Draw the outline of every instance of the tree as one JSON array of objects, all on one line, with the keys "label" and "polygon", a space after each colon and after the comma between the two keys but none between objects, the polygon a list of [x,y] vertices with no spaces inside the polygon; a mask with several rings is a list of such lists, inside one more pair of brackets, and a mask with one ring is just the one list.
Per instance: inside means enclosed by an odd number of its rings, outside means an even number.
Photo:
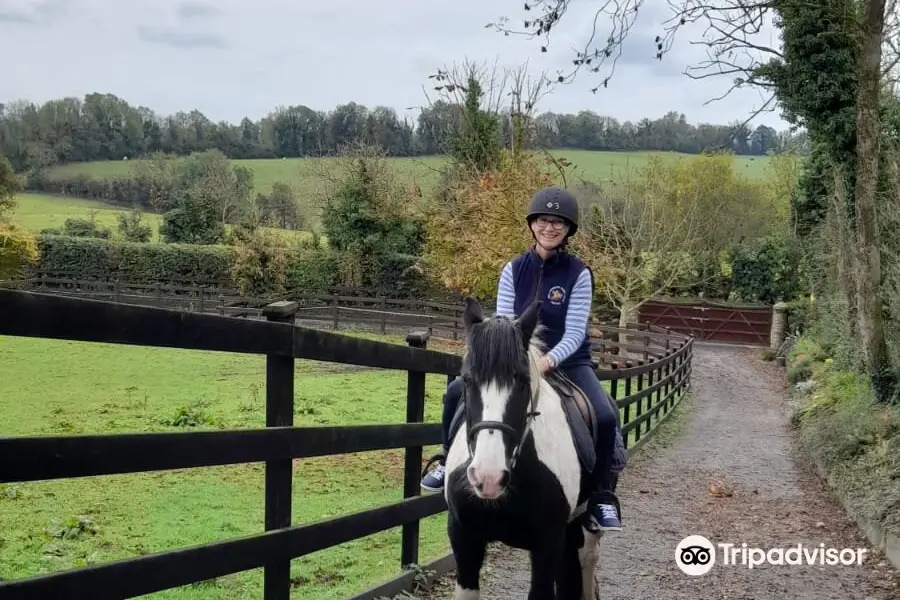
[{"label": "tree", "polygon": [[857,163],[855,196],[857,237],[856,248],[856,281],[859,327],[866,369],[871,379],[874,393],[879,400],[885,401],[893,395],[896,387],[896,377],[890,370],[882,313],[880,251],[878,245],[878,226],[875,206],[880,158],[880,108],[882,51],[885,23],[886,0],[866,0],[863,4],[861,31],[861,51],[859,57],[859,84],[856,103]]},{"label": "tree", "polygon": [[24,182],[21,176],[19,176],[14,172],[11,162],[4,156],[0,154],[0,221],[7,217],[15,208],[17,204],[16,199],[16,195],[22,192],[24,188]]},{"label": "tree", "polygon": [[282,182],[277,182],[273,184],[271,193],[267,195],[263,194],[257,194],[257,207],[260,223],[264,225],[286,229],[302,229],[305,224],[302,212],[292,187]]},{"label": "tree", "polygon": [[161,236],[168,242],[207,244],[219,243],[224,239],[225,225],[238,223],[251,215],[250,195],[252,187],[252,172],[242,166],[232,166],[221,151],[213,150],[189,156],[178,165],[174,195],[174,208],[165,213],[160,231]]},{"label": "tree", "polygon": [[532,237],[524,220],[524,199],[531,197],[538,189],[552,184],[555,167],[534,153],[518,152],[502,149],[497,167],[450,181],[443,193],[442,201],[431,204],[426,220],[425,265],[429,275],[451,290],[483,299],[494,297],[500,270],[505,262],[529,247]]},{"label": "tree", "polygon": [[660,192],[658,183],[668,181],[664,175],[666,167],[656,162],[643,169],[632,179],[620,185],[607,188],[588,181],[581,181],[574,192],[585,205],[582,225],[573,240],[572,249],[594,269],[596,293],[610,302],[619,312],[619,324],[623,328],[636,317],[637,310],[645,303],[669,289],[680,280],[689,279],[695,265],[691,258],[705,245],[702,239],[705,207],[690,193],[677,205]]},{"label": "tree", "polygon": [[[239,123],[213,122],[198,110],[183,111],[167,117],[107,94],[87,94],[83,99],[65,98],[39,103],[20,101],[0,105],[0,154],[5,154],[18,172],[28,172],[31,185],[49,178],[49,167],[63,163],[144,158],[156,155],[184,156],[217,148],[231,159],[339,155],[341,146],[353,142],[379,146],[387,155],[398,156],[446,154],[459,123],[459,103],[440,99],[422,109],[415,123],[399,117],[394,109],[382,106],[370,108],[354,102],[340,105],[329,111],[316,111],[304,105],[279,106],[257,122],[245,117]],[[707,148],[729,146],[739,154],[762,154],[779,148],[795,135],[788,131],[779,133],[778,140],[739,145],[729,142],[735,136],[734,125],[688,124],[682,115],[671,113],[660,119],[643,119],[641,127],[587,110],[574,114],[546,113],[539,118],[544,125],[533,142],[539,147],[554,148],[565,147],[602,150],[648,150],[657,149],[695,153]],[[498,134],[508,147],[512,142],[512,116],[516,109],[505,104],[504,94],[492,95],[491,90],[501,90],[511,75],[507,71],[494,77],[477,77],[486,92],[481,108],[488,113],[500,116]],[[466,89],[467,74],[472,71],[467,67],[449,76]],[[542,77],[542,87],[550,78]]]},{"label": "tree", "polygon": [[9,222],[11,215],[16,206],[15,196],[23,190],[24,184],[22,178],[14,173],[11,163],[5,156],[0,155],[0,279],[9,279],[19,275],[23,266],[37,261],[40,255],[36,239],[32,233],[23,229],[15,224]]},{"label": "tree", "polygon": [[330,247],[341,255],[342,279],[346,283],[360,285],[379,285],[384,283],[391,259],[398,254],[417,256],[423,241],[424,227],[419,215],[418,199],[409,189],[399,182],[381,152],[369,146],[356,146],[348,149],[345,155],[337,161],[321,167],[326,186],[321,198],[322,225]]},{"label": "tree", "polygon": [[153,210],[159,212],[165,212],[175,207],[177,203],[177,191],[179,183],[178,178],[179,161],[161,153],[153,153],[146,160],[134,162],[130,169],[134,178],[142,188],[147,191],[147,205]]}]

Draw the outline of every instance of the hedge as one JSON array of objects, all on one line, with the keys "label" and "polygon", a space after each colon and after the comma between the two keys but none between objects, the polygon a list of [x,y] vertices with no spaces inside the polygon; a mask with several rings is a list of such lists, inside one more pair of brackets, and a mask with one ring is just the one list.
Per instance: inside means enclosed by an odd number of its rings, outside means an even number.
[{"label": "hedge", "polygon": [[26,187],[30,191],[79,197],[97,200],[130,207],[137,205],[150,210],[150,189],[146,183],[132,177],[120,177],[108,179],[95,179],[87,175],[81,174],[65,177],[58,177],[52,178],[45,174],[30,176]]},{"label": "hedge", "polygon": [[71,277],[95,280],[119,279],[132,283],[196,282],[201,283],[228,283],[228,270],[234,255],[234,249],[229,246],[207,246],[109,241],[103,239],[42,234],[37,237],[41,256],[34,268],[39,273],[65,274]]},{"label": "hedge", "polygon": [[[235,257],[234,246],[145,243],[114,241],[96,238],[41,234],[36,237],[41,256],[37,263],[32,266],[30,275],[43,274],[86,280],[116,280],[137,284],[172,283],[195,283],[236,287],[229,273]],[[338,261],[335,255],[327,250],[307,249],[291,255],[286,284],[290,289],[328,290],[338,285]]]}]

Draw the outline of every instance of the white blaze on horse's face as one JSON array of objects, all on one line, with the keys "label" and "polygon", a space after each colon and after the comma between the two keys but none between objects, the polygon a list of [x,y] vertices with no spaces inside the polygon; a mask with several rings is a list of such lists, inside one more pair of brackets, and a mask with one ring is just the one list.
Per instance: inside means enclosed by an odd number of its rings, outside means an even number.
[{"label": "white blaze on horse's face", "polygon": [[[478,497],[484,499],[497,499],[504,491],[508,477],[506,440],[501,430],[485,429],[476,433],[474,455],[467,471],[468,479]],[[500,387],[493,381],[481,387],[480,392],[483,408],[481,420],[502,422],[511,393],[510,389]]]}]

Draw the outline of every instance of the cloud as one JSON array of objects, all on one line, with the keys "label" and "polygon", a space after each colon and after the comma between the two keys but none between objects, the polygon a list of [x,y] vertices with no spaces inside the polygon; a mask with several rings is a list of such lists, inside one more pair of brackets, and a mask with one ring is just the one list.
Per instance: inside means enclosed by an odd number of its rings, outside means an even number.
[{"label": "cloud", "polygon": [[0,10],[0,23],[8,23],[31,24],[36,22],[36,18],[32,15],[26,14],[22,12],[7,10]]},{"label": "cloud", "polygon": [[0,24],[5,23],[31,25],[46,23],[51,21],[58,16],[63,16],[69,13],[73,0],[42,0],[36,3],[25,0],[0,0]]},{"label": "cloud", "polygon": [[215,17],[220,15],[224,12],[218,7],[198,2],[190,1],[186,1],[179,4],[177,11],[178,17],[183,20],[189,20],[201,17]]},{"label": "cloud", "polygon": [[209,48],[214,49],[223,49],[228,48],[227,42],[217,35],[197,32],[183,32],[172,29],[137,26],[138,37],[146,42],[166,45],[183,49]]}]

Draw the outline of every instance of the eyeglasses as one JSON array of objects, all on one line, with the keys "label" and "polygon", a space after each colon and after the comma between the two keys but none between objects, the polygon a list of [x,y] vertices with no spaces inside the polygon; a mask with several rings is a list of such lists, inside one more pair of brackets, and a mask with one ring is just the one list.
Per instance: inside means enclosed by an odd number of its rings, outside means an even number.
[{"label": "eyeglasses", "polygon": [[563,228],[568,223],[564,220],[560,219],[553,219],[545,217],[539,217],[536,221],[539,226],[543,228],[551,227],[558,230]]}]

